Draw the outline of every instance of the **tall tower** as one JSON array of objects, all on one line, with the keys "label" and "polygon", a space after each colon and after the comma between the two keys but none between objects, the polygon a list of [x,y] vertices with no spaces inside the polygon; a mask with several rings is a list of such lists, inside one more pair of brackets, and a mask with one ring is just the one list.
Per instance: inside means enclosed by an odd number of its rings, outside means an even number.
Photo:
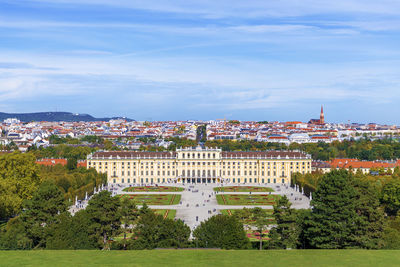
[{"label": "tall tower", "polygon": [[324,114],[323,107],[321,104],[320,122],[320,124],[324,124],[325,123],[324,120]]}]

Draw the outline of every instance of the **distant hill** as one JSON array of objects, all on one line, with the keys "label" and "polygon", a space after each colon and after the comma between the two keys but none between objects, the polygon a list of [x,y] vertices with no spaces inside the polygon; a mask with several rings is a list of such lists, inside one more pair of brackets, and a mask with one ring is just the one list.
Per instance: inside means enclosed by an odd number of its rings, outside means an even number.
[{"label": "distant hill", "polygon": [[70,122],[87,121],[85,122],[92,121],[108,121],[111,119],[124,119],[128,121],[134,121],[131,119],[122,117],[100,118],[96,118],[88,114],[82,114],[66,112],[48,112],[26,113],[4,113],[0,112],[0,121],[9,118],[16,118],[23,122],[38,121],[65,121]]}]

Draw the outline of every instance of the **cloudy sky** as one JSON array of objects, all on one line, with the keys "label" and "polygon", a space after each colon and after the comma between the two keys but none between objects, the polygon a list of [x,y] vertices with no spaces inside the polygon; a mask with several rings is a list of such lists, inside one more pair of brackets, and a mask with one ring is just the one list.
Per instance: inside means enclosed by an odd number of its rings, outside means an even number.
[{"label": "cloudy sky", "polygon": [[139,120],[162,120],[211,119],[224,118],[246,120],[308,120],[319,115],[320,105],[324,104],[326,120],[332,122],[372,122],[400,124],[400,0],[273,0],[170,0],[0,0],[0,112],[66,111],[90,114],[96,116],[126,116]]}]

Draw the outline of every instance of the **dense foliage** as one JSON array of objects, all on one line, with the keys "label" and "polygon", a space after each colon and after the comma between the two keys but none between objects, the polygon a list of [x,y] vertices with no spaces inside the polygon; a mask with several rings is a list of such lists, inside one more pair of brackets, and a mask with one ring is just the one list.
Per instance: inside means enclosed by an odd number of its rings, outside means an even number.
[{"label": "dense foliage", "polygon": [[0,156],[0,219],[11,217],[20,211],[24,200],[31,198],[33,194],[37,189],[41,181],[38,167],[35,162],[35,157],[30,154],[11,153]]},{"label": "dense foliage", "polygon": [[203,222],[195,229],[193,233],[194,239],[196,246],[204,248],[212,248],[235,249],[248,249],[250,245],[249,241],[243,228],[243,225],[236,217],[232,216],[216,215]]},{"label": "dense foliage", "polygon": [[49,181],[54,183],[61,191],[66,200],[74,201],[76,197],[83,199],[87,192],[90,196],[96,186],[106,183],[106,175],[97,173],[94,169],[78,168],[74,168],[71,170],[66,166],[57,165],[55,166],[41,166],[37,165],[35,156],[31,153],[20,153],[16,152],[5,154],[0,156],[0,220],[9,218],[18,214],[21,210],[24,201],[31,199],[33,194],[43,181]]}]

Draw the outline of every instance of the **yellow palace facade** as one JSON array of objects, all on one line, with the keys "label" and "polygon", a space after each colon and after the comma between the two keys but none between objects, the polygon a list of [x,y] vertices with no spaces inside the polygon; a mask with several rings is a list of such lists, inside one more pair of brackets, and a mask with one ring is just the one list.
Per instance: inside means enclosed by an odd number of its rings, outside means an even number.
[{"label": "yellow palace facade", "polygon": [[311,173],[311,156],[303,152],[297,151],[247,151],[225,152],[217,148],[197,148],[182,148],[172,152],[146,152],[116,151],[96,152],[87,156],[87,168],[94,168],[99,172],[107,174],[109,184],[134,184],[157,183],[225,183],[230,184],[275,183],[290,183],[292,173]]}]

